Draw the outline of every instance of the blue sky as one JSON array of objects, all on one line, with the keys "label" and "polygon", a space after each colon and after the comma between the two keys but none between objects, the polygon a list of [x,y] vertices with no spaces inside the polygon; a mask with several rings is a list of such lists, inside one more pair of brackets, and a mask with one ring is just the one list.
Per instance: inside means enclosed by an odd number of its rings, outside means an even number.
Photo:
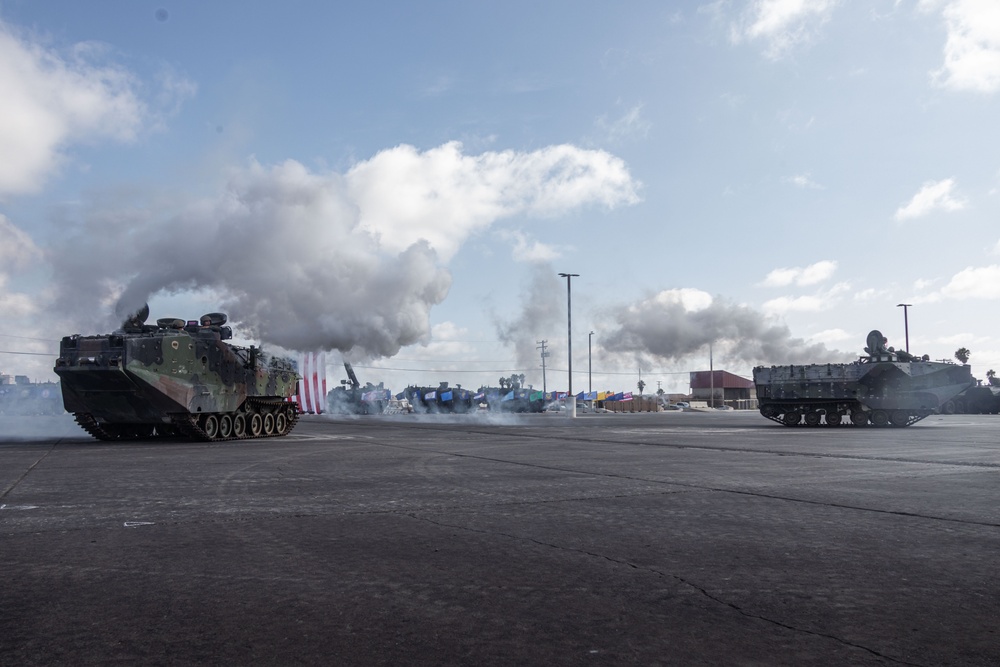
[{"label": "blue sky", "polygon": [[689,371],[707,367],[710,344],[716,367],[747,375],[754,364],[840,361],[857,357],[873,327],[904,348],[902,303],[909,303],[910,350],[940,360],[967,346],[975,376],[1000,367],[1000,130],[1000,7],[988,0],[891,1],[773,0],[757,2],[336,3],[180,2],[0,2],[0,83],[7,99],[0,111],[0,309],[0,371],[49,378],[55,341],[64,333],[107,331],[115,325],[115,303],[148,299],[155,318],[227,309],[241,338],[290,349],[337,349],[354,362],[362,381],[476,386],[516,372],[541,385],[537,340],[551,346],[549,389],[566,385],[566,285],[559,272],[580,273],[573,283],[574,389],[587,387],[588,333],[593,330],[594,388],[633,388],[640,372],[648,385],[683,392]]}]

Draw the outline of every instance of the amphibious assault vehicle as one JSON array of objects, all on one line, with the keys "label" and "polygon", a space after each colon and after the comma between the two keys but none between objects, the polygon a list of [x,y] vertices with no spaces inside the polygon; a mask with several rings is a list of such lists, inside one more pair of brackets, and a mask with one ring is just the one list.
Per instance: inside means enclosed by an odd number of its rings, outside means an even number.
[{"label": "amphibious assault vehicle", "polygon": [[89,336],[75,335],[63,337],[54,371],[61,378],[63,404],[82,428],[99,440],[128,440],[164,436],[179,436],[206,441],[281,436],[290,432],[298,419],[296,404],[288,400],[295,391],[299,378],[290,360],[266,356],[258,346],[242,347],[225,342],[233,336],[224,313],[209,313],[196,322],[173,318],[158,319],[155,325],[146,324],[148,306],[125,319],[122,328],[110,334]]},{"label": "amphibious assault vehicle", "polygon": [[835,426],[848,422],[858,426],[908,426],[937,412],[949,401],[974,384],[969,366],[945,362],[931,362],[927,356],[919,357],[886,347],[887,340],[878,330],[868,333],[866,352],[858,361],[845,364],[824,364],[757,367],[753,372],[760,412],[765,417],[788,426],[794,426],[804,422],[807,426]]}]

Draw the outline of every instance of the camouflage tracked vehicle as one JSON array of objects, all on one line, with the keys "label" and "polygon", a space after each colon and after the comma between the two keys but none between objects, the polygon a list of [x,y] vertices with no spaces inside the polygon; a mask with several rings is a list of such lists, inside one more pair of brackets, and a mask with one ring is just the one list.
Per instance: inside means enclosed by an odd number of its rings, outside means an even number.
[{"label": "camouflage tracked vehicle", "polygon": [[885,347],[886,340],[878,330],[869,333],[865,350],[869,354],[852,363],[759,367],[753,371],[760,411],[763,416],[787,426],[794,426],[804,422],[807,426],[835,426],[849,422],[858,426],[908,426],[938,411],[949,401],[974,384],[969,366],[945,362],[930,362],[926,356],[921,358]]},{"label": "camouflage tracked vehicle", "polygon": [[101,440],[128,440],[164,436],[180,436],[206,441],[281,436],[290,432],[298,419],[296,404],[288,401],[300,380],[289,359],[269,358],[257,347],[240,347],[226,342],[232,335],[223,313],[205,314],[199,322],[165,317],[153,325],[144,324],[149,313],[147,306],[124,321],[122,328],[112,334],[91,336],[72,335],[63,338],[54,371],[61,379],[64,407],[88,433]]}]

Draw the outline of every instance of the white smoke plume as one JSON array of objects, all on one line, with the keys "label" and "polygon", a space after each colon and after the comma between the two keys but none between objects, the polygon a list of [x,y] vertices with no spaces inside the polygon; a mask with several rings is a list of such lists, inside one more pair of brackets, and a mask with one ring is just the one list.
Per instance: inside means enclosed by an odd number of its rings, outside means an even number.
[{"label": "white smoke plume", "polygon": [[[422,153],[407,145],[384,151],[344,173],[315,173],[293,160],[269,168],[254,162],[232,175],[224,192],[208,200],[173,205],[100,203],[69,225],[50,255],[59,287],[59,307],[84,324],[117,300],[131,311],[155,295],[207,291],[219,295],[220,307],[260,339],[290,350],[336,349],[375,356],[393,356],[402,346],[427,340],[431,309],[446,298],[452,279],[444,264],[470,235],[505,217],[520,214],[555,215],[589,204],[612,206],[637,201],[636,184],[622,161],[602,151],[556,146],[527,153],[506,152],[464,156],[460,144],[451,143]],[[118,324],[113,318],[99,323],[109,327]],[[156,313],[156,317],[190,314]]]},{"label": "white smoke plume", "polygon": [[632,304],[610,308],[600,317],[604,321],[615,323],[612,329],[601,332],[604,351],[608,356],[633,365],[637,362],[647,367],[668,361],[676,361],[688,356],[705,356],[707,347],[712,343],[716,357],[722,362],[752,364],[785,364],[828,363],[849,361],[858,355],[828,350],[823,344],[812,344],[792,337],[787,326],[774,322],[750,307],[731,303],[697,289],[671,289]]},{"label": "white smoke plume", "polygon": [[494,313],[493,318],[499,341],[513,348],[517,366],[524,369],[528,382],[541,381],[541,372],[536,370],[540,362],[540,352],[537,348],[537,341],[548,339],[552,344],[549,350],[560,350],[561,339],[557,341],[556,336],[561,323],[564,339],[566,322],[565,283],[549,263],[540,263],[531,267],[527,282],[523,287],[520,301],[521,311],[511,318],[504,318]]}]

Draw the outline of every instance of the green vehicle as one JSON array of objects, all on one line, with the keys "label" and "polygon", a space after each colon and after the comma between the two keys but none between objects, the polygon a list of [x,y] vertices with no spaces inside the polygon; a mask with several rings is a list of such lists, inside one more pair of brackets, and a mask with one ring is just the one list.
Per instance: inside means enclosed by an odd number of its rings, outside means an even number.
[{"label": "green vehicle", "polygon": [[931,362],[927,356],[920,357],[886,347],[886,339],[878,330],[872,330],[867,337],[866,355],[851,363],[844,363],[757,367],[753,371],[758,403],[762,416],[787,426],[795,426],[803,423],[808,426],[838,426],[842,424],[906,427],[937,412],[943,412],[950,401],[974,384],[969,366],[945,362]]},{"label": "green vehicle", "polygon": [[122,328],[110,334],[89,336],[75,335],[63,337],[54,371],[60,377],[64,407],[84,430],[100,440],[130,440],[166,436],[208,441],[280,436],[290,433],[298,418],[297,404],[289,400],[296,390],[299,377],[290,359],[268,357],[258,346],[242,347],[226,342],[233,335],[225,314],[211,313],[194,322],[170,317],[157,320],[155,325],[146,324],[148,306],[125,319]]}]

